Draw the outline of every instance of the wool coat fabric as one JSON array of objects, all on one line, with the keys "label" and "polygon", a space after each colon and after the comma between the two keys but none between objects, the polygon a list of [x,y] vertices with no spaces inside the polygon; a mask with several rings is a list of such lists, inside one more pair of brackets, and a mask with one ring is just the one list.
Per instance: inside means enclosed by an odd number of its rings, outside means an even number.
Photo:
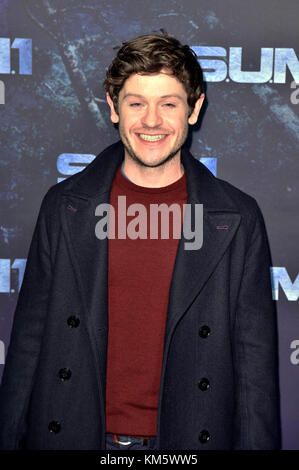
[{"label": "wool coat fabric", "polygon": [[[280,449],[280,420],[276,310],[272,299],[270,274],[271,258],[263,217],[255,199],[232,185],[216,177],[183,146],[181,159],[186,175],[189,204],[203,204],[203,245],[197,250],[184,250],[184,234],[180,238],[169,294],[157,415],[157,448],[163,450],[262,449]],[[82,171],[51,187],[43,198],[30,247],[24,276],[18,299],[0,392],[0,449],[105,450],[105,396],[108,322],[107,290],[108,266],[108,239],[99,239],[95,234],[95,225],[99,219],[95,214],[97,205],[109,202],[110,190],[115,173],[124,158],[124,145],[119,141],[103,151]]]}]

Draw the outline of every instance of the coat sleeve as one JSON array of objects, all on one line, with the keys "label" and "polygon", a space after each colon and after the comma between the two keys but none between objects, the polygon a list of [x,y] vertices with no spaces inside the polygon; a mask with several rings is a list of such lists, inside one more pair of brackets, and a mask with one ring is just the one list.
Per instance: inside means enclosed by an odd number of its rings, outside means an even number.
[{"label": "coat sleeve", "polygon": [[20,441],[26,436],[26,413],[28,406],[39,355],[47,310],[47,302],[51,281],[51,267],[47,220],[46,215],[50,189],[43,199],[39,212],[30,246],[24,275],[15,311],[9,346],[0,389],[0,449],[20,449]]},{"label": "coat sleeve", "polygon": [[244,268],[238,298],[233,346],[234,350],[234,362],[236,386],[234,424],[234,449],[263,449],[268,450],[281,448],[278,360],[277,321],[275,304],[272,298],[270,270],[271,264],[271,256],[263,216],[255,201],[255,218],[252,231],[248,243]]}]

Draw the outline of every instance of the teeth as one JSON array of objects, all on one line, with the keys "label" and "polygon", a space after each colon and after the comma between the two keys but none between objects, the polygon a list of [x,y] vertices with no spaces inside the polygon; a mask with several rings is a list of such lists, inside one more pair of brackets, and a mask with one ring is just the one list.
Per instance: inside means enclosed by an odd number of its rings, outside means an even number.
[{"label": "teeth", "polygon": [[142,139],[148,141],[157,141],[161,140],[166,136],[164,135],[151,135],[143,134],[139,134]]}]

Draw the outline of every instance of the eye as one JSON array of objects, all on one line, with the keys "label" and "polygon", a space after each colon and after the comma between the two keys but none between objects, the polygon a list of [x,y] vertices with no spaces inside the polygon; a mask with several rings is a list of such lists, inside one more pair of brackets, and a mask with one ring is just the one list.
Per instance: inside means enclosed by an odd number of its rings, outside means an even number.
[{"label": "eye", "polygon": [[137,103],[132,103],[128,106],[133,107],[137,107],[141,106],[141,103],[139,103],[135,102]]},{"label": "eye", "polygon": [[174,108],[177,106],[175,104],[171,103],[166,103],[163,105],[170,108]]}]

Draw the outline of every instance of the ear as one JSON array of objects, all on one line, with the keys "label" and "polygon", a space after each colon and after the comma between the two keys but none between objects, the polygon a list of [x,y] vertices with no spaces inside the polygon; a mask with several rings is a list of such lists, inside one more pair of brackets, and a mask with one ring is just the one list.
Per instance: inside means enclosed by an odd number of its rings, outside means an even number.
[{"label": "ear", "polygon": [[205,96],[202,92],[199,98],[196,102],[193,110],[191,115],[189,116],[188,121],[189,124],[194,125],[197,121],[199,113],[203,103]]},{"label": "ear", "polygon": [[112,100],[108,92],[106,94],[106,98],[110,108],[110,117],[112,122],[114,123],[118,123],[119,121],[119,117],[115,110],[113,101]]}]

